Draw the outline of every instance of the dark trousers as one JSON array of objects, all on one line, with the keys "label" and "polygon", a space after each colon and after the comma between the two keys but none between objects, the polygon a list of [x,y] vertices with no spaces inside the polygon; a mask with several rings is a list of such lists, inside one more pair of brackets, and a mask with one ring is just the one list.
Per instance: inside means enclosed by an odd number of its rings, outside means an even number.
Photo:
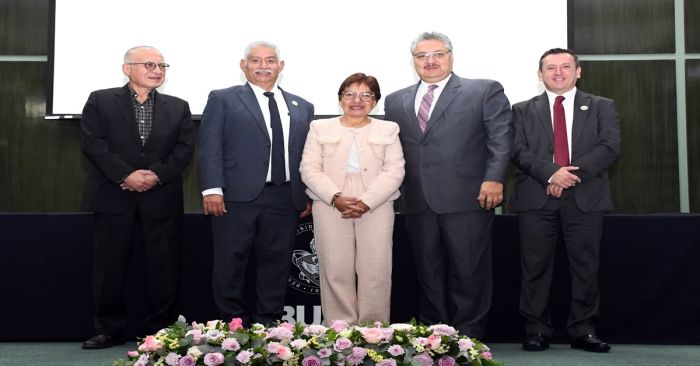
[{"label": "dark trousers", "polygon": [[[299,218],[299,213],[292,204],[290,184],[284,184],[280,186],[266,186],[260,196],[251,202],[225,202],[227,213],[220,217],[211,217],[214,256],[213,267],[213,290],[215,302],[222,318],[227,321],[236,317],[242,318],[246,325],[255,322],[266,324],[272,323],[282,317],[291,261]],[[255,253],[256,263],[256,302],[254,308],[250,310],[246,298],[246,271],[251,252]]]},{"label": "dark trousers", "polygon": [[[140,236],[140,241],[144,250],[149,305],[145,322],[148,332],[153,333],[177,321],[176,305],[180,282],[182,217],[153,218],[145,216],[135,207],[126,212],[116,214],[94,213],[95,245],[93,276],[93,290],[96,309],[94,324],[97,334],[123,335],[126,328],[127,318],[125,303],[125,284],[131,260],[133,244],[136,235]],[[141,231],[135,232],[136,227]]]},{"label": "dark trousers", "polygon": [[493,280],[492,273],[491,230],[494,218],[494,211],[475,211],[445,214],[436,214],[428,209],[425,213],[406,215],[407,236],[413,255],[421,291],[418,320],[430,324],[443,323],[453,325],[461,334],[479,338],[483,337],[488,314],[491,304]]},{"label": "dark trousers", "polygon": [[568,259],[571,278],[571,304],[567,324],[567,329],[570,337],[574,338],[581,335],[595,333],[595,322],[598,315],[599,300],[598,274],[600,241],[602,233],[603,216],[601,212],[584,213],[579,210],[570,191],[565,191],[560,199],[550,198],[542,209],[533,211],[523,211],[518,213],[521,254],[521,288],[520,311],[526,320],[526,334],[541,333],[551,337],[553,329],[548,306],[554,263],[556,245],[559,235],[562,235]]}]

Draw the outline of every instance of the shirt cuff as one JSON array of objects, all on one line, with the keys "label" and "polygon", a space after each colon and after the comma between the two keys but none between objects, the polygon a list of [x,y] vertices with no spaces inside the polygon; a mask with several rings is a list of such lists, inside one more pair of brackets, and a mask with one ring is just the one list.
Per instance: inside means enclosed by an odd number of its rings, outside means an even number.
[{"label": "shirt cuff", "polygon": [[214,194],[223,196],[223,192],[222,188],[218,187],[216,188],[212,188],[202,191],[202,196],[210,195]]}]

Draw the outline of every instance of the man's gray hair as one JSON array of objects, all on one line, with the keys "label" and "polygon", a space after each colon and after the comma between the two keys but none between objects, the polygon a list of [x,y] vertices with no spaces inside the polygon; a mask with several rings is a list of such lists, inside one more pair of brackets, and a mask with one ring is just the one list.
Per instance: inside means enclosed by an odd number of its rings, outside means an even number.
[{"label": "man's gray hair", "polygon": [[430,40],[436,40],[441,41],[450,52],[452,52],[452,44],[449,38],[445,35],[439,32],[433,31],[431,32],[423,32],[412,42],[410,50],[412,55],[413,54],[418,43],[423,41]]},{"label": "man's gray hair", "polygon": [[159,50],[154,47],[145,45],[141,45],[143,46],[136,46],[129,49],[125,52],[123,60],[124,60],[124,63],[128,63],[132,61],[130,58],[133,53],[138,50],[143,49],[150,49],[162,54]]},{"label": "man's gray hair", "polygon": [[280,57],[280,52],[276,45],[272,43],[265,41],[256,41],[251,43],[246,47],[246,48],[244,52],[243,59],[247,61],[249,55],[252,49],[259,47],[268,47],[274,50],[279,61]]}]

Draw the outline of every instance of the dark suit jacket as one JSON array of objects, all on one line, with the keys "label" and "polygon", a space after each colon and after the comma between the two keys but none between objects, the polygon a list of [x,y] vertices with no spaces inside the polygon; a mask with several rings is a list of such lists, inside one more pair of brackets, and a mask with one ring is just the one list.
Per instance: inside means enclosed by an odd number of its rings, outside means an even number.
[{"label": "dark suit jacket", "polygon": [[491,80],[465,79],[453,74],[437,101],[424,135],[420,130],[414,105],[418,84],[406,88],[390,94],[385,100],[385,119],[399,123],[401,129],[400,136],[406,162],[405,168],[406,174],[402,187],[403,206],[406,213],[421,213],[429,206],[432,211],[439,214],[480,210],[477,198],[483,181],[505,182],[512,142],[511,115],[510,105],[499,83]]},{"label": "dark suit jacket", "polygon": [[[607,169],[619,156],[621,145],[621,138],[619,122],[615,102],[609,99],[588,94],[578,90],[574,102],[574,114],[571,141],[571,166],[578,166],[580,170],[573,172],[583,180],[570,189],[574,195],[577,206],[584,212],[611,210],[613,207]],[[547,181],[560,167],[553,162],[553,128],[547,92],[513,106],[513,121],[515,134],[512,155],[512,161],[518,168],[514,176],[516,185],[512,195],[511,206],[516,211],[539,209],[544,206],[548,198],[546,193]]]},{"label": "dark suit jacket", "polygon": [[[224,199],[228,201],[246,202],[254,200],[262,191],[265,184],[270,159],[271,139],[261,110],[252,88],[247,84],[210,92],[207,104],[203,112],[199,143],[199,174],[201,190],[220,187],[224,190]],[[288,156],[293,205],[299,210],[304,210],[309,199],[304,192],[306,188],[300,179],[299,167],[305,141],[314,112],[313,105],[298,96],[282,91],[290,116]]]},{"label": "dark suit jacket", "polygon": [[[194,128],[188,103],[182,99],[155,92],[154,118],[151,131],[145,145],[142,145],[128,87],[100,90],[91,93],[83,110],[81,120],[81,147],[84,154],[92,164],[89,170],[81,210],[108,213],[120,213],[138,204],[152,217],[168,217],[181,216],[183,212],[183,199],[181,174],[192,158],[194,142]],[[161,182],[149,191],[141,193],[122,190],[118,184],[134,170],[149,169],[156,173]]]}]

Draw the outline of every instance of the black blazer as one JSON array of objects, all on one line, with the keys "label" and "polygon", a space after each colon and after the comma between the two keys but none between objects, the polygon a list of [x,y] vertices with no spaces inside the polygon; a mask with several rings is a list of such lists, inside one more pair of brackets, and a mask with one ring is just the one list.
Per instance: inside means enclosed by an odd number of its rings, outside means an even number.
[{"label": "black blazer", "polygon": [[[188,103],[182,99],[155,92],[154,118],[151,131],[145,145],[142,145],[128,87],[99,90],[91,93],[82,113],[81,126],[81,147],[84,154],[92,164],[88,174],[81,210],[108,213],[120,213],[138,204],[152,217],[164,217],[181,216],[183,212],[183,198],[181,173],[188,166],[193,154],[194,128]],[[149,169],[156,173],[161,182],[149,191],[141,193],[122,190],[118,184],[132,172],[139,169]]]},{"label": "black blazer", "polygon": [[[621,136],[618,116],[615,103],[610,99],[585,93],[577,90],[574,101],[574,114],[571,141],[571,165],[581,168],[573,173],[581,178],[581,183],[570,188],[581,211],[586,212],[612,210],[613,207],[607,169],[619,156],[621,145]],[[513,124],[515,133],[512,154],[512,161],[518,168],[514,175],[515,186],[511,199],[511,208],[517,211],[534,210],[543,207],[547,200],[546,188],[549,184],[548,180],[560,167],[553,162],[553,129],[548,97],[546,92],[531,99],[517,104],[513,106]]]}]

